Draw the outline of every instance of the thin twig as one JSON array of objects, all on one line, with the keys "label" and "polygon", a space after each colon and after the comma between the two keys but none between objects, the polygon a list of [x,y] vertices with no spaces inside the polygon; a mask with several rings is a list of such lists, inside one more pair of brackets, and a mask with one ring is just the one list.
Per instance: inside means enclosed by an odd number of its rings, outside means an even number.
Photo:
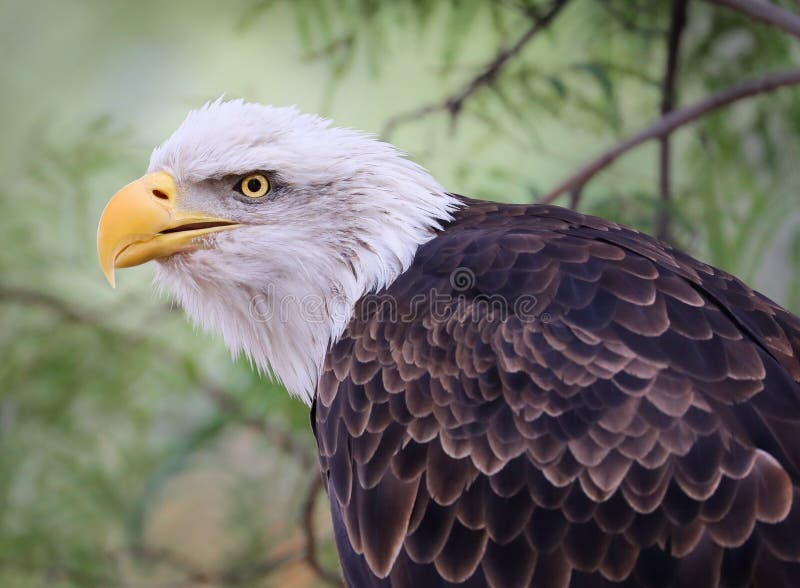
[{"label": "thin twig", "polygon": [[800,68],[786,71],[774,73],[740,83],[705,98],[687,107],[673,111],[603,153],[583,166],[575,173],[547,193],[539,202],[550,203],[563,193],[575,190],[587,183],[596,174],[610,165],[623,154],[644,143],[670,134],[677,129],[719,109],[746,98],[774,91],[782,87],[800,84]]},{"label": "thin twig", "polygon": [[135,545],[128,550],[115,553],[115,557],[122,557],[129,556],[139,561],[159,565],[164,565],[171,568],[183,576],[182,583],[187,585],[194,586],[199,584],[206,585],[237,585],[246,584],[272,573],[279,568],[289,563],[300,561],[303,557],[302,550],[297,549],[285,554],[256,561],[242,564],[238,563],[232,566],[215,571],[203,569],[202,566],[181,554],[162,548],[157,548],[141,545]]},{"label": "thin twig", "polygon": [[[317,561],[313,521],[307,521],[304,526],[306,537],[306,547],[302,553],[293,553],[216,572],[207,572],[193,565],[191,561],[171,552],[134,545],[128,553],[134,557],[168,564],[184,575],[183,579],[172,583],[149,587],[129,584],[118,578],[108,579],[108,585],[123,586],[127,588],[178,588],[185,585],[219,583],[226,585],[244,584],[270,573],[282,565],[304,558],[315,572],[327,582],[337,586],[343,586],[336,575],[324,569]],[[296,460],[304,470],[312,470],[314,494],[310,494],[305,509],[313,515],[313,502],[320,490],[320,479],[314,457],[290,432],[278,424],[251,416],[239,402],[215,382],[198,373],[195,384],[214,404],[219,411],[240,424],[252,428],[265,436],[271,444]],[[109,325],[91,313],[55,296],[37,290],[0,283],[0,302],[47,308],[55,313],[64,321],[85,326],[102,331],[131,345],[150,343],[149,338],[145,335]],[[153,355],[174,366],[180,365],[182,361],[178,353],[170,348],[159,347],[159,352]],[[81,571],[58,566],[52,572],[75,578]],[[94,584],[105,579],[92,578]]]},{"label": "thin twig", "polygon": [[92,327],[106,334],[110,334],[123,339],[129,344],[136,345],[144,342],[145,338],[137,334],[115,328],[105,323],[92,314],[86,311],[73,306],[63,299],[41,291],[29,288],[0,283],[0,301],[8,302],[25,306],[34,306],[48,309],[56,314],[64,321],[70,323],[81,324]]},{"label": "thin twig", "polygon": [[281,556],[235,566],[225,570],[213,576],[210,583],[214,584],[229,585],[235,585],[248,584],[274,572],[279,568],[285,565],[302,559],[302,555],[299,550]]},{"label": "thin twig", "polygon": [[609,15],[616,20],[621,27],[628,32],[648,36],[660,36],[666,33],[665,29],[660,29],[653,27],[644,27],[638,24],[631,15],[637,13],[637,9],[628,5],[622,10],[618,9],[612,5],[611,0],[601,0],[601,3]]},{"label": "thin twig", "polygon": [[575,189],[570,191],[569,194],[569,198],[568,207],[573,210],[577,209],[581,199],[583,186],[579,186]]},{"label": "thin twig", "polygon": [[[64,321],[87,326],[120,340],[133,347],[145,344],[153,345],[158,351],[153,356],[174,367],[182,365],[185,361],[176,350],[156,343],[145,334],[112,326],[91,313],[55,296],[33,289],[0,283],[0,301],[23,305],[47,308],[56,314]],[[275,422],[251,416],[236,398],[227,393],[220,384],[200,373],[195,375],[194,384],[215,406],[222,413],[229,417],[237,423],[254,430],[265,436],[269,442],[297,460],[303,469],[316,468],[316,459],[290,432]]]},{"label": "thin twig", "polygon": [[305,501],[303,512],[303,523],[302,527],[306,538],[305,545],[305,560],[309,567],[323,580],[327,583],[338,588],[344,588],[344,584],[338,574],[327,569],[321,564],[318,558],[317,543],[314,521],[314,516],[316,501],[322,490],[322,479],[321,475],[317,474],[313,476]]},{"label": "thin twig", "polygon": [[350,50],[355,42],[355,32],[351,30],[344,34],[335,38],[319,49],[313,50],[303,55],[303,59],[310,60],[315,60],[329,57],[337,52]]},{"label": "thin twig", "polygon": [[706,0],[707,2],[729,8],[737,11],[751,18],[773,26],[782,30],[796,37],[800,38],[800,16],[781,7],[775,4],[759,0]]},{"label": "thin twig", "polygon": [[388,119],[381,133],[382,138],[388,139],[398,126],[411,121],[419,119],[434,113],[443,111],[448,113],[452,123],[456,120],[463,108],[465,102],[477,91],[484,86],[492,84],[507,64],[540,32],[548,27],[569,0],[555,0],[548,11],[539,17],[533,17],[532,23],[524,33],[512,44],[499,51],[492,59],[481,68],[480,72],[461,87],[461,89],[437,102],[428,103],[409,111],[394,116]]},{"label": "thin twig", "polygon": [[[662,99],[660,112],[662,117],[672,112],[675,104],[676,82],[681,39],[686,24],[688,0],[673,0],[670,27],[667,39],[667,47],[662,94]],[[671,135],[665,135],[660,138],[659,147],[659,188],[660,204],[658,208],[656,222],[656,236],[661,239],[668,240],[670,235],[671,215]]]},{"label": "thin twig", "polygon": [[9,570],[26,575],[41,574],[42,585],[60,585],[65,581],[72,585],[83,586],[88,585],[106,588],[186,588],[188,583],[185,578],[172,581],[153,583],[134,582],[113,574],[107,574],[103,571],[97,571],[93,569],[86,569],[70,564],[52,564],[40,567],[23,561],[8,559],[10,560],[0,560],[0,569]]}]

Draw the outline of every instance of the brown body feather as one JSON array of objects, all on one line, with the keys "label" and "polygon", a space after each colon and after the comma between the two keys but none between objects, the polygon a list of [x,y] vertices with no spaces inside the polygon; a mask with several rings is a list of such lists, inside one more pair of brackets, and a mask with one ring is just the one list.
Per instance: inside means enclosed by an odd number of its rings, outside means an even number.
[{"label": "brown body feather", "polygon": [[800,584],[800,320],[734,278],[633,230],[556,207],[504,205],[467,200],[452,224],[419,250],[412,267],[385,291],[362,299],[345,334],[327,356],[312,415],[345,578],[350,586],[469,586],[557,588],[607,586],[780,587]]}]

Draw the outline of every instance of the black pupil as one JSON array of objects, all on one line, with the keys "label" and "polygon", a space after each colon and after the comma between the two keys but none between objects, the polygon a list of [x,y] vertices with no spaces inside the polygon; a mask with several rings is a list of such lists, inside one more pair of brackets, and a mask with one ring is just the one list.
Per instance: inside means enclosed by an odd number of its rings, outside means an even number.
[{"label": "black pupil", "polygon": [[250,192],[256,193],[260,191],[262,187],[262,180],[255,178],[250,178],[247,183],[247,187]]}]

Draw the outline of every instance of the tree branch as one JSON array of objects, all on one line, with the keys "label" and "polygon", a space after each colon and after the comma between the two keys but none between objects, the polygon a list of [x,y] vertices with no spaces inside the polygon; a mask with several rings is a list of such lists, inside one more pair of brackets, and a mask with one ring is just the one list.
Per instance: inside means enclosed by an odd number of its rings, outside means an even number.
[{"label": "tree branch", "polygon": [[666,136],[678,129],[710,113],[743,99],[764,93],[768,93],[783,87],[800,84],[800,68],[770,74],[738,84],[703,99],[687,107],[670,112],[647,127],[634,134],[581,167],[578,171],[547,193],[539,202],[550,203],[563,193],[579,189],[598,173],[610,165],[617,159],[629,151],[650,140]]},{"label": "tree branch", "polygon": [[[172,366],[180,366],[186,361],[176,349],[157,344],[145,333],[115,327],[105,322],[97,316],[62,299],[44,292],[32,289],[0,283],[0,303],[5,302],[28,306],[40,307],[49,309],[65,322],[83,325],[125,342],[131,346],[150,345],[158,350],[152,355]],[[194,384],[215,406],[218,411],[226,415],[238,424],[252,429],[265,436],[271,444],[297,460],[303,469],[316,469],[317,463],[315,456],[299,443],[289,431],[276,423],[250,415],[238,400],[226,392],[222,386],[202,373],[194,374]]]},{"label": "tree branch", "polygon": [[267,576],[286,564],[297,561],[301,558],[299,553],[292,552],[285,555],[235,566],[225,570],[211,578],[209,583],[217,583],[223,586],[248,584]]},{"label": "tree branch", "polygon": [[302,527],[306,538],[305,560],[309,567],[323,580],[327,583],[338,588],[344,588],[344,585],[339,575],[323,567],[318,558],[316,535],[314,523],[314,515],[316,500],[322,489],[322,477],[318,473],[313,476],[304,505],[303,516],[303,523]]},{"label": "tree branch", "polygon": [[601,0],[602,5],[610,16],[627,32],[648,36],[660,36],[666,34],[667,30],[640,26],[630,14],[636,14],[637,8],[626,6],[624,10],[620,10],[613,6],[611,0]]},{"label": "tree branch", "polygon": [[800,16],[782,8],[775,4],[761,0],[705,0],[710,3],[726,7],[739,12],[751,18],[773,26],[782,30],[796,37],[800,38]]},{"label": "tree branch", "polygon": [[448,113],[453,123],[459,115],[466,101],[478,90],[482,87],[493,83],[506,65],[540,32],[548,27],[569,0],[554,0],[549,10],[538,18],[534,17],[531,25],[514,43],[498,52],[491,60],[482,67],[479,73],[463,85],[461,89],[437,102],[428,103],[409,111],[394,116],[388,119],[381,133],[382,138],[388,139],[398,126],[411,121],[419,119],[434,113],[443,111]]},{"label": "tree branch", "polygon": [[6,302],[31,307],[39,307],[49,309],[65,322],[84,325],[91,327],[105,334],[121,338],[131,345],[138,345],[145,342],[145,338],[135,333],[115,328],[105,323],[87,311],[74,307],[63,299],[42,291],[0,283],[0,302]]},{"label": "tree branch", "polygon": [[[673,0],[670,27],[667,39],[667,47],[665,69],[662,90],[661,114],[662,118],[672,111],[675,103],[675,87],[682,34],[686,24],[688,0]],[[658,209],[656,221],[656,237],[668,241],[670,234],[671,215],[670,211],[671,201],[671,139],[669,135],[665,135],[660,138],[659,151],[659,185],[660,205]]]},{"label": "tree branch", "polygon": [[130,557],[140,562],[165,566],[170,568],[181,575],[182,579],[174,582],[175,586],[217,585],[226,586],[248,584],[272,573],[284,565],[298,561],[302,559],[302,553],[298,548],[285,554],[242,564],[238,563],[220,570],[207,570],[203,566],[179,553],[162,548],[156,548],[143,545],[135,545],[126,550],[114,553],[114,557]]},{"label": "tree branch", "polygon": [[[303,530],[306,536],[306,546],[303,553],[295,552],[214,572],[207,572],[176,554],[139,545],[131,548],[129,554],[134,557],[167,564],[186,575],[183,579],[172,583],[148,588],[179,588],[185,585],[220,583],[224,585],[240,585],[267,575],[287,563],[305,558],[310,568],[329,584],[343,586],[337,575],[323,568],[317,559],[316,540],[312,517],[315,500],[321,489],[321,481],[315,456],[287,430],[278,424],[250,415],[237,399],[229,394],[214,381],[202,374],[196,374],[194,384],[215,406],[218,411],[226,415],[238,424],[252,429],[263,435],[271,444],[298,461],[302,469],[312,471],[312,485],[304,509],[304,521]],[[48,308],[64,321],[86,326],[125,341],[130,345],[155,344],[144,334],[118,328],[106,323],[97,316],[62,299],[41,291],[0,283],[0,303],[6,302],[24,306]],[[180,365],[185,361],[175,349],[160,346],[154,356],[174,366]],[[57,573],[80,579],[88,583],[88,579],[76,575],[82,572],[58,566],[54,569]],[[107,584],[136,588],[149,587],[125,583],[121,578]]]}]

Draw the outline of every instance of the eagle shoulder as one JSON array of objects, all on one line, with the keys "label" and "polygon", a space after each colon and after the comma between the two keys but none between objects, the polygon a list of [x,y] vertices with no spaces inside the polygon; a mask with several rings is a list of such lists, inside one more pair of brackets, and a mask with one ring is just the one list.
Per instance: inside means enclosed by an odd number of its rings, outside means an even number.
[{"label": "eagle shoulder", "polygon": [[791,530],[800,528],[800,328],[798,319],[727,274],[628,228],[554,207],[502,205],[469,201],[453,223],[419,250],[412,267],[385,291],[361,299],[349,328],[327,356],[316,399],[316,429],[345,575],[351,585],[581,586],[598,582],[628,582],[638,586],[796,585],[800,577],[800,543]]}]

